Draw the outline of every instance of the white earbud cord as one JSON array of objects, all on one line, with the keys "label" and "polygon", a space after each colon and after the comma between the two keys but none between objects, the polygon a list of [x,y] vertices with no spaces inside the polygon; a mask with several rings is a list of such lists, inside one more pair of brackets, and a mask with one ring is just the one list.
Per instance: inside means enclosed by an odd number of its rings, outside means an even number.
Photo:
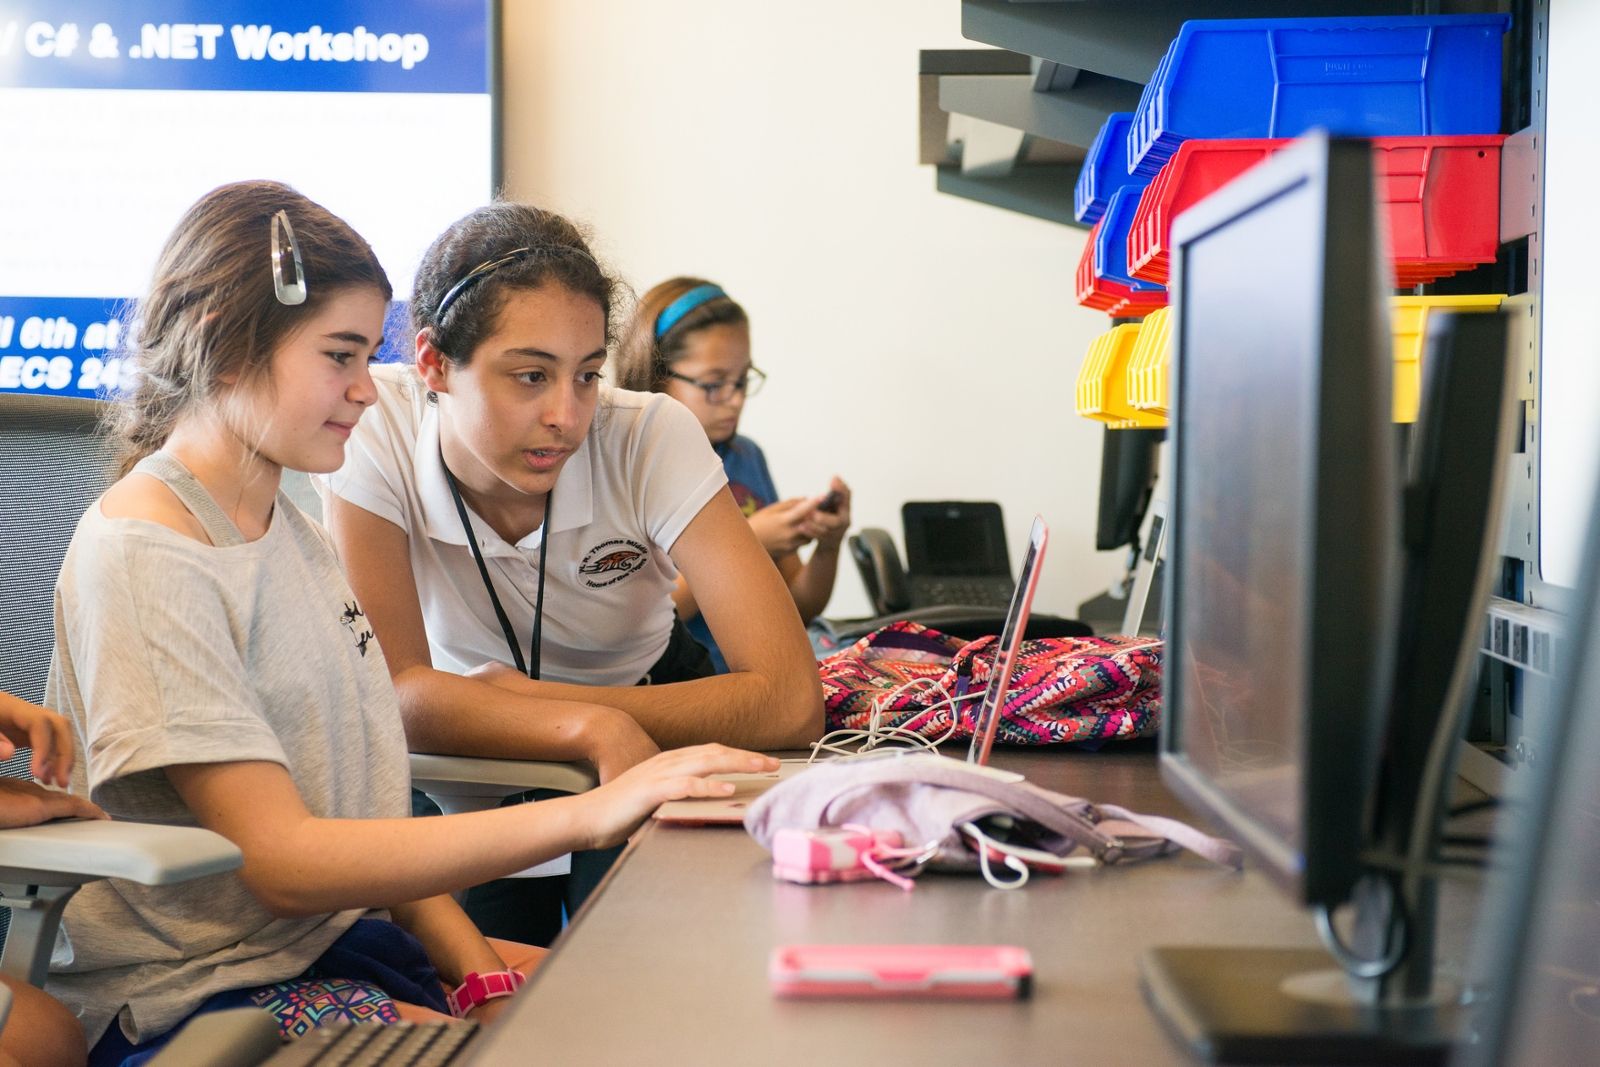
[{"label": "white earbud cord", "polygon": [[[935,679],[918,677],[874,698],[867,728],[832,730],[810,746],[812,750],[807,762],[816,762],[824,752],[839,757],[861,756],[878,749],[893,750],[937,750],[938,746],[951,738],[960,725],[959,704],[983,698],[982,690],[954,697]],[[919,691],[941,698],[899,726],[884,725],[885,706],[903,695]],[[948,712],[949,724],[940,735],[934,738],[925,737],[920,731]]]}]

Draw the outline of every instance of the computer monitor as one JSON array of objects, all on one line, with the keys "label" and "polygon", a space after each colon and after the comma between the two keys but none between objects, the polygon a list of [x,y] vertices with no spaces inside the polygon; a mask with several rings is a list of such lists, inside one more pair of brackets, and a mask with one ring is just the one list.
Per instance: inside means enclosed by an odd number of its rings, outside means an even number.
[{"label": "computer monitor", "polygon": [[1114,429],[1107,427],[1103,433],[1095,545],[1097,550],[1108,551],[1131,545],[1137,547],[1139,535],[1156,477],[1159,446],[1166,436],[1162,429]]},{"label": "computer monitor", "polygon": [[1518,772],[1498,827],[1497,877],[1479,917],[1480,939],[1474,969],[1482,982],[1456,1067],[1552,1067],[1594,1062],[1600,1054],[1600,772],[1600,593],[1600,525],[1592,516],[1581,557],[1585,562],[1561,666],[1561,694],[1545,724],[1532,738],[1539,759]]},{"label": "computer monitor", "polygon": [[1162,777],[1188,803],[1227,828],[1271,875],[1308,906],[1346,901],[1362,870],[1358,860],[1387,705],[1395,630],[1398,546],[1398,454],[1390,417],[1392,346],[1380,268],[1386,257],[1375,213],[1370,150],[1365,143],[1312,136],[1236,180],[1176,220],[1173,229],[1175,330],[1173,448],[1167,561],[1169,649],[1162,748]]},{"label": "computer monitor", "polygon": [[[1462,680],[1486,593],[1511,390],[1503,321],[1430,337],[1429,378],[1400,522],[1399,438],[1390,422],[1391,339],[1387,323],[1387,256],[1367,145],[1311,136],[1236,180],[1174,222],[1175,366],[1167,583],[1168,665],[1162,748],[1162,776],[1177,794],[1232,834],[1285,889],[1314,910],[1326,950],[1192,947],[1155,950],[1143,962],[1144,987],[1158,1013],[1201,1057],[1226,1062],[1442,1062],[1454,1024],[1431,998],[1433,860],[1460,722]],[[1354,902],[1353,934],[1341,934],[1331,910]]]}]

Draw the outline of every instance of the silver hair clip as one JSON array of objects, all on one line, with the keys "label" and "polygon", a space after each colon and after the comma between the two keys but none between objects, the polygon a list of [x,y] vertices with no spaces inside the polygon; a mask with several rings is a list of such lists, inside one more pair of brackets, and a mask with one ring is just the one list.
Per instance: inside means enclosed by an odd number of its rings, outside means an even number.
[{"label": "silver hair clip", "polygon": [[[270,256],[276,298],[282,305],[295,306],[305,303],[308,294],[301,256],[291,223],[285,210],[278,210],[270,220],[271,245]],[[293,281],[288,280],[285,259],[285,252],[292,258],[293,270]]]}]

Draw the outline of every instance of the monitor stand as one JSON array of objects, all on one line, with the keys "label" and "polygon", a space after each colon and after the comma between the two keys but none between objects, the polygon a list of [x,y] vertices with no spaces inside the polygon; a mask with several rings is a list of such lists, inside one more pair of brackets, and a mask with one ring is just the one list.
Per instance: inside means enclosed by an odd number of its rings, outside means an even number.
[{"label": "monitor stand", "polygon": [[1154,1011],[1195,1057],[1208,1062],[1234,1064],[1445,1064],[1455,1029],[1456,1007],[1446,1002],[1378,1006],[1358,1001],[1347,989],[1347,979],[1330,955],[1319,949],[1168,947],[1151,950],[1141,961],[1141,984]]}]

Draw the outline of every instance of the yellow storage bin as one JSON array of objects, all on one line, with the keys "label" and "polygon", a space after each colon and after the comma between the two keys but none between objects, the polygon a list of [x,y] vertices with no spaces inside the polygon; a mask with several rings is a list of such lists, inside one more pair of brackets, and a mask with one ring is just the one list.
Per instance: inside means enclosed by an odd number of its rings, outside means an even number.
[{"label": "yellow storage bin", "polygon": [[1481,312],[1497,310],[1506,296],[1502,294],[1443,296],[1393,296],[1392,319],[1395,364],[1393,387],[1394,422],[1403,423],[1415,422],[1419,412],[1422,381],[1422,359],[1430,312],[1434,310],[1457,312]]},{"label": "yellow storage bin", "polygon": [[1160,420],[1159,425],[1165,425],[1168,412],[1168,374],[1170,363],[1170,308],[1162,308],[1148,314],[1142,322],[1139,336],[1130,357],[1127,374],[1127,387],[1130,406]]},{"label": "yellow storage bin", "polygon": [[1076,413],[1118,428],[1145,427],[1165,425],[1164,418],[1133,408],[1128,399],[1128,365],[1141,331],[1141,324],[1123,324],[1101,335],[1092,342],[1078,377],[1076,400]]},{"label": "yellow storage bin", "polygon": [[[1162,308],[1147,315],[1141,323],[1121,325],[1095,339],[1091,346],[1077,381],[1077,413],[1118,428],[1167,426],[1171,353],[1171,308]],[[1503,294],[1392,297],[1392,328],[1394,351],[1393,418],[1398,423],[1414,423],[1418,415],[1422,382],[1422,359],[1430,312],[1437,310],[1452,312],[1487,312],[1497,310],[1505,298]]]},{"label": "yellow storage bin", "polygon": [[1104,406],[1105,369],[1109,360],[1110,348],[1117,330],[1128,329],[1123,325],[1098,336],[1091,342],[1078,376],[1076,391],[1076,411],[1078,415],[1107,423],[1115,421],[1105,413]]}]

